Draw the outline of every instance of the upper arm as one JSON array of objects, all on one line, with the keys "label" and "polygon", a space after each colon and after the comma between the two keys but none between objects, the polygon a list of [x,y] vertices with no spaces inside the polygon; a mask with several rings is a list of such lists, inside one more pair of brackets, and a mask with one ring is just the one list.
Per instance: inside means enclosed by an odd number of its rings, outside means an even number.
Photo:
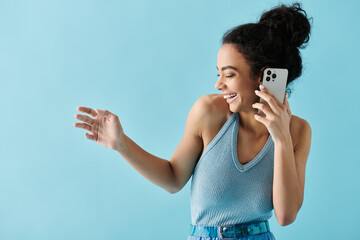
[{"label": "upper arm", "polygon": [[176,184],[178,190],[181,190],[186,184],[190,178],[201,154],[203,149],[203,143],[201,135],[203,125],[205,121],[206,116],[208,109],[207,99],[206,95],[199,98],[194,104],[189,112],[186,123],[185,131],[183,136],[180,142],[172,156],[170,160],[170,164],[172,168]]},{"label": "upper arm", "polygon": [[301,204],[300,207],[301,207],[303,200],[304,193],[305,177],[305,172],[306,164],[310,150],[311,142],[311,137],[312,133],[311,128],[309,124],[306,120],[302,120],[302,122],[298,130],[298,139],[294,152],[295,161],[298,178],[301,186],[302,194]]}]

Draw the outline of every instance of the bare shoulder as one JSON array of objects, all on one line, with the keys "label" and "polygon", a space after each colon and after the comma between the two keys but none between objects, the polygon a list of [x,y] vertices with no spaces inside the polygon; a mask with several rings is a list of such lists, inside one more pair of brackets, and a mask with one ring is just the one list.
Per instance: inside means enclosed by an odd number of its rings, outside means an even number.
[{"label": "bare shoulder", "polygon": [[296,151],[298,145],[304,136],[310,135],[311,137],[311,127],[309,123],[304,119],[294,115],[291,116],[290,129],[294,146],[294,151]]},{"label": "bare shoulder", "polygon": [[200,97],[195,104],[196,105],[197,105],[196,109],[198,109],[199,113],[201,116],[202,123],[202,127],[201,132],[207,129],[216,127],[220,125],[221,126],[228,118],[231,114],[230,110],[228,109],[228,105],[224,99],[223,98],[221,94],[209,94]]},{"label": "bare shoulder", "polygon": [[228,109],[228,105],[224,99],[221,94],[209,94],[201,97],[200,98],[207,107],[207,111],[208,109],[211,113],[213,112],[217,113],[222,112],[224,113],[224,110]]},{"label": "bare shoulder", "polygon": [[206,103],[208,109],[208,113],[212,118],[221,119],[229,117],[231,114],[229,107],[227,103],[221,94],[209,94],[203,96]]}]

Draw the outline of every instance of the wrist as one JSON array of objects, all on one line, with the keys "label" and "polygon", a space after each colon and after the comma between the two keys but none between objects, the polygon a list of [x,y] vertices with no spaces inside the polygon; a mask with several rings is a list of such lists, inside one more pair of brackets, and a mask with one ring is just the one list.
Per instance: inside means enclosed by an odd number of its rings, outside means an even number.
[{"label": "wrist", "polygon": [[122,133],[116,143],[114,147],[114,150],[120,153],[124,151],[125,149],[125,145],[127,137],[124,133]]},{"label": "wrist", "polygon": [[288,133],[281,136],[275,139],[274,138],[274,143],[277,145],[281,145],[292,144],[292,138],[290,132],[288,132]]}]

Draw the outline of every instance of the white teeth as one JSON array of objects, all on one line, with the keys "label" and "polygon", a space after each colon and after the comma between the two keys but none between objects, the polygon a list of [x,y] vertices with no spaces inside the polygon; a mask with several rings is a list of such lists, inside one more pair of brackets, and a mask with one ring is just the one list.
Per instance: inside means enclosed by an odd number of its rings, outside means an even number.
[{"label": "white teeth", "polygon": [[229,95],[224,95],[224,97],[225,99],[233,97],[237,95],[238,94],[231,94]]}]

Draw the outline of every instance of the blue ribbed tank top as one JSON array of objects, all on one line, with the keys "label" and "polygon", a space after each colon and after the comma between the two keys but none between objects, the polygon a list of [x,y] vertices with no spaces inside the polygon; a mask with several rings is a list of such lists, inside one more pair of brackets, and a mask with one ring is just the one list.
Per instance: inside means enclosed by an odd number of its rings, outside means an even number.
[{"label": "blue ribbed tank top", "polygon": [[257,221],[265,221],[272,217],[273,204],[272,199],[273,175],[274,149],[274,143],[270,134],[265,145],[255,158],[243,165],[238,161],[237,152],[237,139],[239,123],[239,113],[234,111],[217,134],[208,145],[201,156],[193,172],[191,184],[191,195],[190,200],[192,225],[217,226]]}]

